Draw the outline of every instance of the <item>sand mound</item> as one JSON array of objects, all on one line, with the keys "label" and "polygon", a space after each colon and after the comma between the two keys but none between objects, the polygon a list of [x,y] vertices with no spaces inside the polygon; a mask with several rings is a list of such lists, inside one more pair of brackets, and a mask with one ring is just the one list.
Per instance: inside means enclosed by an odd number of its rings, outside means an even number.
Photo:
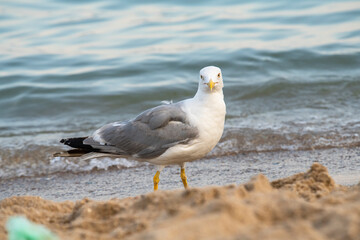
[{"label": "sand mound", "polygon": [[271,182],[264,175],[258,175],[245,184],[238,186],[234,185],[219,187],[193,188],[186,190],[163,191],[126,199],[113,199],[103,202],[83,199],[74,203],[70,202],[57,203],[36,197],[11,197],[0,202],[0,239],[6,239],[6,233],[4,227],[7,217],[14,215],[24,215],[34,222],[42,224],[49,228],[63,239],[343,239],[360,239],[360,186],[350,187],[337,186],[329,175],[326,168],[319,164],[314,164],[308,172]]}]

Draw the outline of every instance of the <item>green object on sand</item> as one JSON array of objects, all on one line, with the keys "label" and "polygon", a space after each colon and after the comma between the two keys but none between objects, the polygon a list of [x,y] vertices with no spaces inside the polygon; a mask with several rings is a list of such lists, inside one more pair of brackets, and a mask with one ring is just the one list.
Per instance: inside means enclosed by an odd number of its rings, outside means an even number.
[{"label": "green object on sand", "polygon": [[13,216],[15,217],[10,217],[7,222],[6,226],[8,234],[8,240],[56,240],[58,239],[55,234],[54,234],[49,230],[45,227],[41,225],[33,223],[26,218],[22,216]]}]

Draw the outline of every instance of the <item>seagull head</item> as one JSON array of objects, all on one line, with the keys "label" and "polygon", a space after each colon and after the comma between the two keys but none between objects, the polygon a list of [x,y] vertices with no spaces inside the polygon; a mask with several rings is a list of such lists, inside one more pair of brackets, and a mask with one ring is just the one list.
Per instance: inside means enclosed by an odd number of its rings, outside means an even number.
[{"label": "seagull head", "polygon": [[223,87],[223,82],[221,70],[220,68],[213,66],[208,66],[206,67],[205,67],[200,70],[199,79],[199,88],[206,92],[214,92],[221,91]]}]

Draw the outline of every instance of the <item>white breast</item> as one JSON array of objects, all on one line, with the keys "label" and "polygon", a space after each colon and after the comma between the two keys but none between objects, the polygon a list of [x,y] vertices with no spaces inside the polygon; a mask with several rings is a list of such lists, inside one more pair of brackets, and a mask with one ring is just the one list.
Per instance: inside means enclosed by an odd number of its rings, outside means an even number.
[{"label": "white breast", "polygon": [[198,148],[203,150],[202,154],[205,155],[214,148],[220,139],[222,135],[224,127],[225,118],[226,110],[225,104],[222,96],[210,95],[214,97],[207,98],[206,102],[200,102],[192,100],[193,102],[189,101],[189,106],[187,110],[187,115],[188,113],[190,123],[198,128],[199,132],[199,143],[197,144]]}]

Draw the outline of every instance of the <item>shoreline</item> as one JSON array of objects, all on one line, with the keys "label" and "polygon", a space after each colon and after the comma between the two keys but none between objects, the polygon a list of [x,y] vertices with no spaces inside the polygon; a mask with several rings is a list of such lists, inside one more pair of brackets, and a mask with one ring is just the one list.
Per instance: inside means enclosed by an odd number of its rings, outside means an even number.
[{"label": "shoreline", "polygon": [[44,225],[52,231],[62,239],[189,239],[288,239],[292,238],[299,239],[359,239],[360,233],[360,183],[354,186],[348,187],[336,184],[325,167],[318,163],[314,163],[308,171],[270,182],[267,177],[261,174],[252,177],[250,181],[240,185],[232,184],[224,186],[212,186],[170,190],[154,192],[133,197],[121,198],[112,198],[105,201],[92,200],[85,198],[75,201],[56,202],[33,196],[14,196],[0,201],[0,239],[6,239],[6,233],[4,228],[6,219],[10,216],[17,215],[23,215],[33,222]]},{"label": "shoreline", "polygon": [[[208,158],[186,164],[186,173],[190,187],[221,186],[232,184],[242,184],[246,182],[253,176],[261,173],[268,177],[270,181],[305,171],[315,162],[319,163],[327,167],[331,175],[337,184],[348,185],[356,185],[360,180],[359,172],[360,166],[360,148],[339,148],[308,151],[295,151],[261,152]],[[46,199],[58,201],[81,199],[87,197],[97,200],[104,200],[115,197],[121,198],[149,193],[153,190],[152,178],[156,171],[155,165],[143,164],[134,167],[124,168],[113,167],[107,170],[94,170],[87,172],[62,172],[45,175],[29,177],[20,177],[8,179],[0,179],[0,200],[12,196],[28,195],[39,196]],[[159,190],[165,190],[182,189],[183,187],[179,174],[180,170],[178,166],[168,166],[161,173],[160,177]]]}]

